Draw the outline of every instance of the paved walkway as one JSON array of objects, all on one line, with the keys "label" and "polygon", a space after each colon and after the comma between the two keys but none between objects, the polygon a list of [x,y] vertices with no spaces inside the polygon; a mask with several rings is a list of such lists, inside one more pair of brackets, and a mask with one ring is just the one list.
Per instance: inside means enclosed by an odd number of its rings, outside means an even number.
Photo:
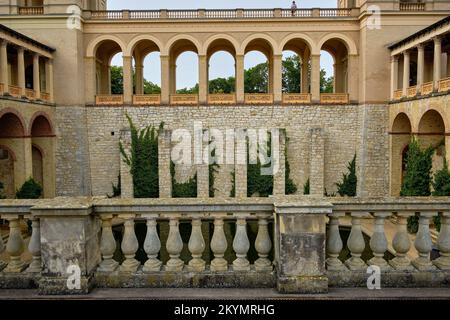
[{"label": "paved walkway", "polygon": [[363,288],[333,289],[333,287],[327,295],[282,295],[273,289],[94,289],[89,295],[77,296],[39,296],[36,290],[0,290],[0,300],[59,300],[63,299],[68,300],[240,300],[244,299],[267,300],[380,300],[402,300],[407,299],[422,300],[443,299],[450,300],[450,288],[445,288],[425,289],[421,288],[413,289],[385,289],[373,291]]}]

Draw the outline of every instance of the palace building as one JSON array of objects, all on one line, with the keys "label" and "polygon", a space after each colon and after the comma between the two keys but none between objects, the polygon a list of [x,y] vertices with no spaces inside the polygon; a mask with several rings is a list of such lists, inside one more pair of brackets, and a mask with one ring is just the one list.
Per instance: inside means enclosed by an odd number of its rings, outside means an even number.
[{"label": "palace building", "polygon": [[[439,170],[450,153],[450,2],[446,0],[339,0],[335,9],[298,9],[293,14],[289,8],[261,9],[126,10],[108,11],[106,0],[0,0],[0,177],[6,198],[14,198],[17,190],[32,176],[43,188],[43,201],[64,196],[80,212],[87,209],[78,197],[104,197],[90,205],[102,215],[103,241],[110,243],[111,219],[119,212],[126,212],[124,240],[133,244],[121,248],[126,257],[121,270],[136,270],[133,230],[134,212],[126,201],[114,210],[104,196],[112,194],[120,179],[122,201],[134,198],[133,179],[121,153],[120,143],[129,154],[132,139],[127,115],[138,128],[164,124],[158,135],[159,210],[169,213],[188,211],[195,207],[195,198],[181,205],[172,198],[172,172],[169,158],[173,132],[180,129],[194,130],[194,123],[201,123],[204,129],[281,129],[281,172],[274,177],[273,197],[285,196],[286,168],[289,162],[289,176],[297,187],[296,195],[303,195],[303,186],[309,182],[311,195],[317,197],[335,193],[349,162],[356,156],[357,192],[358,199],[399,197],[404,174],[407,148],[413,136],[425,147],[431,145],[437,149],[433,157],[433,171]],[[214,174],[214,198],[210,197],[211,178],[208,165],[175,166],[175,181],[182,183],[196,175],[198,197],[215,212],[214,228],[223,228],[223,212],[254,210],[263,238],[272,213],[273,200],[248,197],[247,167],[239,164],[220,166]],[[210,57],[221,50],[233,56],[235,83],[231,93],[211,93],[209,86]],[[257,50],[266,57],[268,67],[267,88],[264,93],[246,92],[244,64],[246,54]],[[177,93],[177,58],[189,50],[198,58],[198,93]],[[333,211],[319,211],[330,218],[330,232],[339,231],[339,217],[352,212],[351,226],[359,233],[362,213],[374,213],[358,203],[346,206],[337,199]],[[294,93],[283,90],[283,51],[294,51],[300,58],[299,88]],[[144,90],[144,59],[155,51],[160,57],[161,93],[146,94]],[[246,218],[236,214],[236,250],[239,261],[234,263],[235,270],[247,270],[245,255],[249,249],[238,244],[245,238]],[[331,93],[321,90],[321,65],[324,50],[332,56],[334,75]],[[122,93],[113,91],[111,73],[112,59],[119,53],[123,56]],[[102,244],[102,270],[117,270],[111,252]],[[375,219],[378,226],[388,217],[378,212],[404,212],[401,206],[384,210],[380,203],[371,203],[377,209]],[[223,253],[214,237],[210,248],[218,254],[211,270],[223,269]],[[261,260],[256,264],[260,271],[268,268],[264,241],[256,241]],[[327,249],[331,254],[330,266],[340,270],[339,245]],[[171,233],[178,228],[178,217],[169,221],[168,243],[179,244],[179,239]],[[156,219],[145,205],[148,233],[155,237]],[[361,267],[357,246],[350,246],[354,258],[346,265],[351,271]],[[148,252],[147,270],[158,270],[157,250]],[[202,271],[201,251],[190,248],[195,258],[190,270]],[[201,221],[192,219],[192,234],[201,237]],[[7,272],[24,271],[17,259],[6,268]],[[88,260],[84,266],[88,273],[101,262]],[[289,215],[289,205],[274,208],[279,215]],[[170,270],[180,271],[180,260],[167,262]],[[383,248],[378,250],[373,262],[382,264]],[[279,291],[289,291],[289,285],[278,278]],[[17,218],[12,217],[9,232],[17,232]],[[421,259],[414,265],[421,270],[426,270],[427,261]],[[227,201],[234,190],[236,205],[230,208]],[[167,253],[179,252],[177,245],[167,245]],[[412,207],[417,212],[433,210],[426,206]],[[38,205],[32,214],[41,215],[44,209]],[[41,232],[53,232],[50,227],[45,229],[41,218]],[[431,217],[426,215],[421,221],[423,228]],[[274,259],[283,262],[282,253],[277,252]],[[320,235],[325,236],[325,222],[321,224]],[[98,282],[108,283],[107,277],[99,276]],[[399,216],[400,225],[405,226],[405,216]],[[400,259],[393,263],[396,267],[406,261]],[[214,207],[214,199],[225,202]],[[329,275],[330,284],[338,278]],[[12,256],[19,254],[10,247]],[[40,259],[40,251],[32,254]]]}]

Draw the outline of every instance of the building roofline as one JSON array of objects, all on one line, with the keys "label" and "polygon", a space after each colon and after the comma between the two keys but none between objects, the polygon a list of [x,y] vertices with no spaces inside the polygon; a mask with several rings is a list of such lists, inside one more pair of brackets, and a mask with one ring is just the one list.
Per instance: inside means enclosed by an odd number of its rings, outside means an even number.
[{"label": "building roofline", "polygon": [[387,47],[391,50],[394,50],[402,45],[407,43],[418,37],[419,37],[439,27],[448,23],[450,23],[450,16],[447,16],[447,17],[413,34],[404,39],[390,45]]},{"label": "building roofline", "polygon": [[56,51],[56,49],[48,46],[29,37],[12,29],[9,28],[2,24],[0,24],[0,31],[3,31],[9,34],[14,37],[29,43],[46,51],[50,53],[52,53]]}]

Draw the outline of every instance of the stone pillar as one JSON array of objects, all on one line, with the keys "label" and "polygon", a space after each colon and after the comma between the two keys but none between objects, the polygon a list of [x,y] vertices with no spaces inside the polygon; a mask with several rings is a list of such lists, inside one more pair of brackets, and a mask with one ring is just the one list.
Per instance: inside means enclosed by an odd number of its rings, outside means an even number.
[{"label": "stone pillar", "polygon": [[[272,161],[273,161],[275,167],[274,178],[274,186],[273,190],[274,196],[284,196],[286,192],[286,156],[287,158],[286,151],[286,131],[283,129],[279,131],[279,142],[278,146],[272,144],[272,152],[273,157]],[[273,148],[278,148],[279,145],[279,150],[277,155],[274,151]]]},{"label": "stone pillar", "polygon": [[39,59],[40,59],[39,54],[35,53],[33,56],[33,88],[35,92],[35,98],[40,100],[41,96],[40,80],[40,76]]},{"label": "stone pillar", "polygon": [[130,56],[123,56],[123,84],[124,100],[124,104],[132,104],[133,86],[132,63],[132,59],[134,59]]},{"label": "stone pillar", "polygon": [[176,71],[177,67],[176,62],[172,62],[172,60],[169,65],[169,71],[170,77],[169,75],[170,83],[169,81],[170,87],[170,94],[175,94],[176,92],[176,87],[177,83],[176,76]]},{"label": "stone pillar", "polygon": [[158,137],[158,154],[159,186],[159,198],[172,198],[172,179],[170,170],[171,156],[171,131],[167,130],[160,130]]},{"label": "stone pillar", "polygon": [[0,69],[1,83],[3,83],[3,94],[5,93],[9,93],[9,86],[8,67],[7,46],[7,41],[3,40],[2,39],[0,46]]},{"label": "stone pillar", "polygon": [[244,72],[244,55],[236,55],[236,81],[235,85],[237,103],[239,104],[243,104],[245,99],[245,95]]},{"label": "stone pillar", "polygon": [[390,94],[391,100],[394,100],[394,94],[398,87],[398,56],[391,56],[391,96]]},{"label": "stone pillar", "polygon": [[23,140],[24,154],[24,165],[23,163],[24,169],[24,179],[25,179],[22,183],[22,184],[26,181],[31,177],[33,177],[33,169],[32,148],[32,138],[30,137],[29,137],[21,139]]},{"label": "stone pillar", "polygon": [[424,69],[425,59],[424,50],[424,46],[423,44],[419,44],[417,47],[418,52],[417,61],[417,89],[418,91],[422,89],[421,88],[424,82]]},{"label": "stone pillar", "polygon": [[[197,173],[197,197],[202,198],[209,198],[209,154],[204,155],[204,148],[198,148],[196,154],[200,155],[195,158],[195,162]],[[202,146],[207,146],[209,143],[209,136],[207,133],[205,136],[203,130],[194,130],[194,135],[199,135],[194,139],[197,141],[202,141]]]},{"label": "stone pillar", "polygon": [[442,48],[442,38],[438,37],[434,37],[434,61],[433,74],[434,90],[438,90],[439,84],[439,82],[441,78],[441,68]]},{"label": "stone pillar", "polygon": [[93,214],[92,204],[88,198],[57,198],[40,203],[31,209],[34,218],[40,218],[41,238],[41,254],[43,266],[42,276],[39,282],[39,293],[46,295],[77,294],[87,294],[93,285],[93,273],[101,261],[99,234],[101,227],[100,219]]},{"label": "stone pillar", "polygon": [[[348,75],[347,80],[347,84],[348,88],[347,93],[349,94],[349,98],[350,102],[354,102],[353,103],[358,101],[359,91],[359,79],[358,74],[359,76],[358,67],[358,56],[356,55],[348,55],[347,73]],[[344,77],[343,76],[343,81],[345,81]]]},{"label": "stone pillar", "polygon": [[[85,103],[91,105],[95,104],[95,97],[97,93],[97,89],[96,66],[96,62],[95,57],[86,57],[85,60]],[[45,63],[46,69],[46,77],[48,78],[47,68],[48,61],[47,59]],[[46,93],[47,91],[49,94],[48,83],[46,79]]]},{"label": "stone pillar", "polygon": [[170,73],[169,56],[164,56],[160,55],[161,63],[161,104],[166,105],[168,105],[170,100]]},{"label": "stone pillar", "polygon": [[[50,102],[54,102],[54,85],[53,64],[53,60],[51,59],[47,59],[45,64],[46,72],[45,70],[46,76],[46,90],[49,95],[50,99],[49,97]],[[95,87],[95,78],[94,79],[94,89]],[[94,102],[95,100],[95,94],[94,96]],[[94,72],[94,77],[95,77],[95,73]]]},{"label": "stone pillar", "polygon": [[246,198],[247,196],[247,152],[246,131],[243,129],[236,129],[235,154],[235,198]]},{"label": "stone pillar", "polygon": [[135,73],[136,84],[135,88],[136,94],[144,94],[144,76],[143,71],[144,73],[144,67],[141,61],[139,64],[136,64],[135,69],[136,70]]},{"label": "stone pillar", "polygon": [[18,85],[21,89],[21,95],[25,96],[25,69],[24,52],[24,48],[20,46],[17,50],[18,71]]},{"label": "stone pillar", "polygon": [[308,93],[309,91],[309,62],[309,57],[308,55],[308,60],[303,59],[302,61],[301,72],[301,88],[300,92],[303,93]]},{"label": "stone pillar", "polygon": [[311,55],[311,98],[313,103],[320,103],[320,55]]},{"label": "stone pillar", "polygon": [[199,55],[199,105],[203,105],[207,104],[208,88],[208,65],[207,67],[208,62],[207,57],[206,55]]},{"label": "stone pillar", "polygon": [[404,51],[406,52],[403,52],[404,59],[403,64],[403,94],[401,95],[406,96],[407,96],[407,90],[409,86],[410,74],[410,54],[408,51]]},{"label": "stone pillar", "polygon": [[274,103],[277,104],[282,102],[282,55],[273,55],[273,85]]},{"label": "stone pillar", "polygon": [[277,258],[277,288],[280,293],[292,293],[307,294],[328,293],[328,280],[325,267],[326,257],[326,216],[332,213],[332,204],[316,198],[301,202],[277,201],[275,203],[276,234]]},{"label": "stone pillar", "polygon": [[120,165],[121,187],[121,198],[127,199],[134,198],[133,178],[130,171],[130,165],[129,158],[131,154],[131,133],[130,129],[124,129],[126,130],[121,130],[120,135],[120,141],[124,150],[128,157],[128,159],[124,158],[121,154]]},{"label": "stone pillar", "polygon": [[324,133],[322,128],[315,128],[310,130],[310,195],[322,197],[324,194],[325,189],[324,184],[325,152],[325,142]]}]

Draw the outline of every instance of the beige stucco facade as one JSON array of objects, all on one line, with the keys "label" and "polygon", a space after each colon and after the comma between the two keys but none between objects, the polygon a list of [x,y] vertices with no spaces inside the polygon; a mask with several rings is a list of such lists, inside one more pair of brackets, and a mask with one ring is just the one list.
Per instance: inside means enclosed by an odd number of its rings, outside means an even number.
[{"label": "beige stucco facade", "polygon": [[[380,196],[399,193],[402,160],[397,156],[409,139],[405,128],[395,129],[393,123],[398,114],[404,112],[411,121],[411,134],[420,133],[418,126],[422,115],[431,109],[445,110],[446,94],[390,104],[400,87],[403,96],[408,94],[410,75],[417,72],[417,87],[433,80],[432,92],[439,92],[439,83],[449,75],[450,65],[445,42],[441,47],[440,64],[434,63],[436,54],[428,48],[434,37],[428,39],[424,50],[405,57],[404,52],[417,45],[413,40],[391,50],[389,46],[447,17],[450,12],[449,1],[428,1],[422,4],[372,0],[340,1],[338,9],[303,9],[293,15],[289,9],[234,10],[136,11],[106,11],[106,1],[45,1],[31,6],[15,1],[0,1],[0,23],[40,43],[44,46],[2,32],[1,71],[4,97],[0,99],[0,115],[14,113],[23,123],[23,136],[0,138],[0,145],[9,148],[15,159],[3,159],[6,169],[13,162],[14,179],[5,179],[17,189],[29,175],[43,177],[45,196],[62,195],[69,196],[110,194],[112,185],[121,173],[119,142],[122,130],[127,127],[125,114],[129,114],[140,127],[165,122],[171,131],[181,127],[191,130],[193,121],[203,121],[203,127],[229,129],[262,127],[286,129],[291,175],[301,191],[303,184],[309,179],[318,181],[319,188],[332,194],[348,163],[356,152],[358,164],[358,193],[363,196]],[[233,93],[217,95],[208,93],[209,58],[217,51],[225,51],[234,56],[236,83]],[[265,94],[246,94],[244,87],[244,59],[247,52],[258,50],[267,57],[269,68],[269,82]],[[176,58],[185,51],[192,51],[198,55],[199,94],[194,95],[176,95]],[[282,55],[284,50],[295,51],[302,59],[301,85],[297,93],[282,93]],[[161,95],[147,95],[143,93],[143,59],[152,52],[159,52],[161,61]],[[323,49],[334,57],[334,93],[320,94],[320,57]],[[120,51],[123,55],[123,95],[111,95],[110,70],[112,57]],[[217,173],[218,196],[227,196],[231,188],[230,167],[225,166]],[[51,124],[51,132],[34,136],[31,132],[33,116],[38,112]],[[323,148],[312,148],[317,130],[320,129]],[[416,63],[418,71],[404,68],[404,60]],[[439,39],[446,38],[447,26],[442,26]],[[324,162],[319,174],[314,158]],[[79,10],[67,13],[68,5],[78,6]],[[11,97],[10,90],[21,93],[16,97]],[[312,150],[322,150],[322,155],[313,154]],[[442,113],[444,124],[450,120]],[[433,134],[432,143],[436,143],[437,135]],[[189,177],[178,172],[178,177]]]}]

